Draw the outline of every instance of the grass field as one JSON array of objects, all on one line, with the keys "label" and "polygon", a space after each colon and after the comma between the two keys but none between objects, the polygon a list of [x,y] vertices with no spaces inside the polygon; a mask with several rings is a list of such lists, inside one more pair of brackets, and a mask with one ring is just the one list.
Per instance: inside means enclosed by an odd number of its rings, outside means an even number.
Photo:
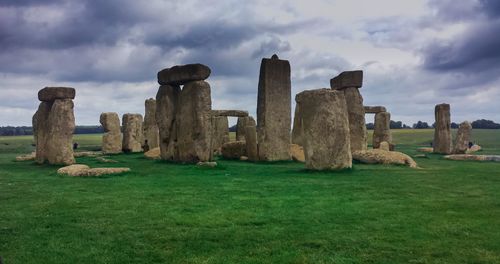
[{"label": "grass field", "polygon": [[[56,175],[57,166],[37,165],[32,162],[12,162],[16,155],[32,151],[32,137],[0,137],[0,254],[5,264],[23,263],[500,263],[500,163],[459,162],[443,160],[439,154],[416,159],[422,169],[393,166],[355,164],[352,170],[337,172],[312,172],[304,170],[304,164],[292,162],[258,163],[218,160],[219,167],[211,169],[144,159],[140,154],[110,156],[119,163],[100,163],[93,158],[78,158],[78,163],[107,167],[128,166],[133,171],[121,175],[92,178],[74,178]],[[433,132],[429,130],[394,130],[393,134],[398,150],[414,156],[417,146],[429,146]],[[474,130],[474,140],[485,148],[483,153],[500,155],[500,130]],[[74,138],[83,149],[94,150],[100,147],[100,135],[79,135]]]}]

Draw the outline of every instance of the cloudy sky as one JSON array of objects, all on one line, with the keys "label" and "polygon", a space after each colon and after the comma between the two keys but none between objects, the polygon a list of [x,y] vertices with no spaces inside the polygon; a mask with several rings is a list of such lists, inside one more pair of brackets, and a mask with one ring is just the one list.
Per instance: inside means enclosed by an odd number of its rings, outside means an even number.
[{"label": "cloudy sky", "polygon": [[293,96],[303,90],[329,87],[329,79],[346,70],[363,69],[365,78],[362,93],[366,105],[385,105],[392,114],[392,120],[401,120],[410,125],[419,120],[433,123],[434,105],[442,102],[451,103],[453,122],[483,118],[500,121],[500,1],[496,0],[303,0],[245,1],[185,0],[181,1],[153,0],[146,1],[124,0],[93,1],[89,0],[0,0],[0,125],[29,125],[38,104],[37,91],[46,86],[68,86],[76,88],[75,110],[77,125],[98,124],[100,112],[144,112],[144,99],[155,96],[157,90],[156,73],[160,70],[177,64],[202,63],[211,67],[212,73],[209,79],[212,89],[213,109],[243,109],[255,114],[260,60],[275,53],[291,62]]}]

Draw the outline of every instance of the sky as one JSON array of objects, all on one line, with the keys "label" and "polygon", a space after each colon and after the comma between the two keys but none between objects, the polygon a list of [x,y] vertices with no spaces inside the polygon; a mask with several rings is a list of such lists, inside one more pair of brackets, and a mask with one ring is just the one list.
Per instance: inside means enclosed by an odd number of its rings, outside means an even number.
[{"label": "sky", "polygon": [[[232,109],[247,110],[254,117],[256,112],[258,76],[261,58],[275,55],[290,61],[292,81],[292,108],[296,93],[306,90],[329,87],[329,80],[343,71],[364,70],[364,81],[361,90],[365,105],[381,105],[387,108],[393,119],[410,125],[420,120],[432,123],[434,119],[434,105],[441,103],[450,103],[452,122],[471,121],[482,118],[500,122],[500,0],[376,0],[306,0],[242,1],[238,0],[164,1],[109,0],[105,1],[79,0],[0,0],[0,126],[15,125],[31,125],[31,118],[38,106],[37,91],[47,86],[76,87],[75,116],[77,125],[98,125],[100,112],[144,113],[144,99],[155,97],[158,87],[156,75],[159,70],[180,64],[203,63],[211,68],[212,74],[207,80],[211,86],[213,109]],[[367,122],[373,122],[373,117],[367,115]]]}]

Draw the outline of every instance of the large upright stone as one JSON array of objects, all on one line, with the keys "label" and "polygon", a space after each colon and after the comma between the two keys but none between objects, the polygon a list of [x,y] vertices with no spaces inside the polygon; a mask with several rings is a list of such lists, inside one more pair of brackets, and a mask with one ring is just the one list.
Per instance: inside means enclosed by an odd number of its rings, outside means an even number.
[{"label": "large upright stone", "polygon": [[363,75],[363,71],[359,70],[355,70],[357,71],[345,71],[330,80],[330,88],[338,90],[343,89],[351,87],[359,88],[362,87]]},{"label": "large upright stone", "polygon": [[245,127],[245,132],[246,152],[247,156],[250,161],[257,161],[259,160],[258,153],[258,148],[257,137],[256,126],[255,124],[251,124]]},{"label": "large upright stone", "polygon": [[465,154],[467,151],[469,147],[469,143],[471,140],[472,127],[470,123],[467,121],[465,121],[460,124],[456,135],[455,142],[453,150],[453,154]]},{"label": "large upright stone", "polygon": [[451,124],[450,115],[450,104],[438,104],[435,108],[435,129],[434,134],[433,149],[435,153],[446,154],[450,154],[452,150]]},{"label": "large upright stone", "polygon": [[143,132],[143,127],[142,129],[143,119],[141,114],[135,114],[128,113],[123,115],[122,119],[123,133],[123,137],[122,148],[124,152],[142,152]]},{"label": "large upright stone", "polygon": [[174,160],[174,157],[178,156],[176,144],[176,113],[179,103],[179,99],[181,91],[180,87],[176,85],[173,86],[169,85],[160,86],[156,96],[156,120],[159,128],[160,136],[160,144],[161,158],[165,160]]},{"label": "large upright stone", "polygon": [[177,141],[178,157],[174,157],[175,161],[190,162],[209,161],[212,157],[211,144],[211,96],[210,85],[204,81],[194,81],[185,84],[180,94],[178,109],[176,114],[177,134]]},{"label": "large upright stone", "polygon": [[[303,139],[302,122],[300,107],[300,104],[296,104],[295,109],[293,125],[292,132],[292,143],[301,146],[303,146],[303,142],[302,137]],[[297,96],[296,94],[295,100],[297,101]]]},{"label": "large upright stone", "polygon": [[391,117],[389,112],[380,112],[376,114],[375,115],[375,120],[373,136],[373,147],[374,149],[378,149],[380,147],[380,143],[384,141],[390,144],[392,143],[392,136],[390,128],[390,119]]},{"label": "large upright stone", "polygon": [[239,141],[245,141],[246,126],[251,125],[256,123],[253,117],[249,116],[244,116],[246,117],[238,117],[236,127],[236,140]]},{"label": "large upright stone", "polygon": [[159,85],[182,85],[194,81],[201,81],[207,79],[210,75],[211,71],[209,67],[205,65],[201,64],[189,64],[185,65],[179,65],[168,68],[161,70],[157,75]]},{"label": "large upright stone", "polygon": [[108,112],[106,113],[101,113],[100,118],[100,122],[104,130],[104,133],[102,139],[102,152],[106,154],[114,154],[122,152],[122,138],[121,133],[120,122],[118,114],[113,112]]},{"label": "large upright stone", "polygon": [[349,87],[342,90],[344,94],[346,101],[348,113],[350,133],[350,141],[351,152],[361,150],[367,150],[367,134],[365,117],[365,113],[363,105],[363,99],[360,93],[358,88],[353,87]]},{"label": "large upright stone", "polygon": [[322,170],[334,170],[348,168],[352,168],[352,158],[350,150],[349,128],[349,124],[346,101],[343,92],[324,88],[326,89],[309,90],[299,93],[296,97],[297,104],[300,104],[303,135],[303,144],[307,169]]},{"label": "large upright stone", "polygon": [[152,98],[145,100],[145,113],[143,126],[144,134],[143,141],[144,139],[143,145],[148,145],[149,149],[151,149],[159,147],[159,131],[158,126],[156,120],[156,100]]},{"label": "large upright stone", "polygon": [[259,147],[259,159],[265,161],[290,160],[289,150],[291,121],[291,90],[290,65],[287,60],[281,60],[274,54],[271,59],[263,58],[261,63],[258,90],[257,115],[257,128]]},{"label": "large upright stone", "polygon": [[229,138],[229,129],[228,120],[227,116],[212,116],[211,119],[212,123],[211,128],[212,126],[212,133],[211,137],[212,151],[219,153],[223,144],[227,142]]},{"label": "large upright stone", "polygon": [[33,125],[35,137],[36,151],[36,161],[41,164],[47,162],[50,164],[65,165],[73,164],[75,160],[73,155],[72,138],[75,127],[75,122],[73,110],[74,106],[72,99],[56,99],[49,102],[43,100],[33,118]]},{"label": "large upright stone", "polygon": [[45,87],[38,92],[38,97],[40,101],[49,102],[51,102],[57,99],[74,99],[75,97],[76,92],[74,88],[66,87]]}]

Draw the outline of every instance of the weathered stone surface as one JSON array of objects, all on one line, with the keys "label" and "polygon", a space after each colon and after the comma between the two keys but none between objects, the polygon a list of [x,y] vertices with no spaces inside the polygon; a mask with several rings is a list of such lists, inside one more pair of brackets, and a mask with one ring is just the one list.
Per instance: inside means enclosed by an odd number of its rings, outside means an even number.
[{"label": "weathered stone surface", "polygon": [[375,114],[381,112],[387,112],[386,108],[383,106],[364,106],[365,113],[368,114]]},{"label": "weathered stone surface", "polygon": [[431,147],[419,147],[421,148],[417,148],[417,150],[418,152],[431,153],[433,152],[433,148]]},{"label": "weathered stone surface", "polygon": [[156,120],[156,99],[150,98],[145,101],[145,113],[143,127],[144,132],[143,141],[143,145],[148,145],[149,149],[153,149],[159,147],[159,129]]},{"label": "weathered stone surface", "polygon": [[388,142],[384,141],[382,141],[381,143],[380,141],[379,148],[381,150],[390,151],[390,144]]},{"label": "weathered stone surface", "polygon": [[465,152],[467,153],[465,154],[468,154],[476,152],[481,150],[482,149],[481,146],[475,144]]},{"label": "weathered stone surface", "polygon": [[144,153],[144,155],[146,158],[155,160],[157,159],[161,159],[161,152],[159,147],[151,149],[150,150]]},{"label": "weathered stone surface", "polygon": [[90,168],[89,166],[81,164],[75,164],[69,166],[63,167],[59,169],[58,169],[57,173],[76,177],[93,176],[99,176],[112,174],[116,174],[130,171],[130,168]]},{"label": "weathered stone surface", "polygon": [[35,160],[36,156],[36,152],[31,152],[33,153],[27,154],[16,156],[15,160],[18,161],[31,161]]},{"label": "weathered stone surface", "polygon": [[122,116],[123,135],[122,148],[124,152],[142,152],[142,146],[143,130],[142,126],[143,120],[142,115],[136,114],[127,113]]},{"label": "weathered stone surface", "polygon": [[206,161],[204,162],[198,162],[197,165],[199,167],[205,167],[212,168],[217,167],[217,162],[212,162]]},{"label": "weathered stone surface", "polygon": [[96,151],[77,151],[79,152],[74,152],[74,154],[73,154],[75,158],[78,157],[95,157],[100,156],[104,153]]},{"label": "weathered stone surface", "polygon": [[211,112],[213,116],[221,116],[240,117],[244,117],[248,116],[248,111],[238,110],[212,110]]},{"label": "weathered stone surface", "polygon": [[178,156],[176,144],[176,114],[179,103],[181,89],[179,86],[164,85],[160,86],[156,96],[156,120],[159,128],[160,136],[160,147],[162,160],[174,160],[174,157]]},{"label": "weathered stone surface", "polygon": [[246,156],[246,142],[244,141],[233,141],[224,144],[221,149],[222,155],[225,159],[240,159],[241,156]]},{"label": "weathered stone surface", "polygon": [[250,161],[258,161],[259,157],[258,156],[258,149],[257,136],[256,127],[255,123],[245,127],[245,132],[246,152],[247,156]]},{"label": "weathered stone surface", "polygon": [[104,129],[104,133],[102,139],[102,152],[106,154],[111,154],[120,153],[122,150],[122,137],[121,133],[120,122],[118,114],[113,112],[108,112],[106,113],[101,113],[100,118],[100,122]]},{"label": "weathered stone surface", "polygon": [[257,124],[256,123],[253,117],[249,116],[245,117],[238,117],[237,121],[236,130],[236,140],[239,141],[244,141],[245,139],[245,135],[246,127],[249,126],[254,126]]},{"label": "weathered stone surface", "polygon": [[289,145],[291,141],[290,129],[291,127],[291,90],[290,65],[287,60],[281,60],[275,55],[271,59],[263,58],[261,63],[258,90],[257,115],[257,128],[259,147],[259,159],[265,161],[290,160],[289,149]]},{"label": "weathered stone surface", "polygon": [[290,144],[290,154],[292,158],[292,160],[299,162],[305,162],[305,156],[303,147],[299,145],[295,144]]},{"label": "weathered stone surface", "polygon": [[454,154],[452,155],[448,155],[444,156],[444,158],[450,160],[469,161],[491,161],[500,162],[500,155],[482,155],[462,154]]},{"label": "weathered stone surface", "polygon": [[95,159],[100,162],[105,163],[118,163],[118,161],[106,158],[107,157],[103,157],[99,156],[101,157],[96,157]]},{"label": "weathered stone surface", "polygon": [[387,151],[380,149],[373,149],[371,150],[357,151],[353,152],[353,159],[358,161],[362,163],[373,164],[391,164],[404,165],[408,166],[412,168],[417,168],[418,166],[416,162],[409,156],[403,153],[394,151]]},{"label": "weathered stone surface", "polygon": [[212,146],[212,151],[217,152],[215,153],[220,154],[220,150],[223,144],[227,142],[228,142],[229,136],[229,129],[228,120],[227,116],[211,116],[212,128],[211,142]]},{"label": "weathered stone surface", "polygon": [[207,79],[210,75],[211,71],[209,67],[205,65],[197,63],[199,64],[196,64],[179,65],[164,69],[157,73],[158,83],[161,85],[182,85],[194,81],[201,81]]},{"label": "weathered stone surface", "polygon": [[[293,125],[292,134],[292,143],[295,144],[302,146],[303,144],[303,134],[302,121],[300,109],[300,104],[296,104],[295,109]],[[297,96],[296,94],[295,100],[297,101]]]},{"label": "weathered stone surface", "polygon": [[343,90],[346,101],[348,113],[349,122],[350,138],[350,143],[351,151],[363,150],[367,150],[367,134],[365,118],[365,113],[363,105],[363,99],[360,93],[358,88],[352,87],[348,87]]},{"label": "weathered stone surface", "polygon": [[40,101],[50,102],[55,100],[58,99],[74,99],[75,97],[76,92],[74,88],[66,87],[45,87],[38,92],[38,97]]},{"label": "weathered stone surface", "polygon": [[303,91],[296,96],[297,104],[300,104],[301,114],[303,129],[303,144],[307,169],[323,170],[328,169],[334,170],[348,168],[352,168],[352,158],[350,150],[349,128],[349,124],[346,101],[342,91],[326,89]]},{"label": "weathered stone surface", "polygon": [[337,76],[331,79],[330,81],[330,85],[332,89],[336,89],[337,90],[352,87],[358,88],[362,87],[363,77],[363,71],[359,70],[355,70],[357,71],[346,71],[341,73]]},{"label": "weathered stone surface", "polygon": [[33,124],[35,137],[36,151],[36,160],[39,164],[46,162],[50,164],[60,164],[69,165],[75,162],[73,155],[72,138],[75,127],[75,122],[73,110],[74,106],[72,99],[57,99],[53,101],[41,103],[38,110],[33,118]]},{"label": "weathered stone surface", "polygon": [[380,147],[380,142],[385,141],[389,143],[390,145],[392,142],[392,136],[390,128],[390,113],[386,112],[380,112],[375,115],[374,131],[373,136],[373,148],[376,149]]},{"label": "weathered stone surface", "polygon": [[177,141],[178,157],[173,157],[176,161],[189,162],[210,161],[212,157],[211,142],[211,96],[210,85],[204,81],[194,81],[185,84],[180,94],[178,109],[176,117],[177,131]]},{"label": "weathered stone surface", "polygon": [[459,126],[455,140],[453,151],[454,154],[465,154],[469,148],[469,143],[471,140],[472,127],[470,123],[467,121],[463,121]]},{"label": "weathered stone surface", "polygon": [[435,106],[435,128],[434,135],[433,148],[435,153],[444,154],[450,154],[452,150],[451,122],[450,117],[450,104],[440,104]]}]

